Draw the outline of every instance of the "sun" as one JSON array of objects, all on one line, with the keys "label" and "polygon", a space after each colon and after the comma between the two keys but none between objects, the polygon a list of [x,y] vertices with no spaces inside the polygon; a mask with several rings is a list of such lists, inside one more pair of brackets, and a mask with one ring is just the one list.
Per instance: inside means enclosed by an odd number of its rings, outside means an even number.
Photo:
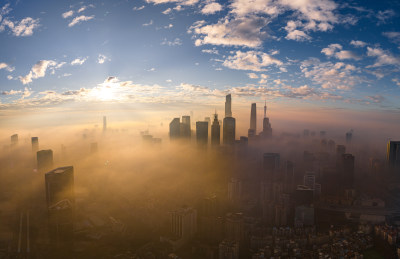
[{"label": "sun", "polygon": [[103,86],[99,88],[97,88],[97,90],[96,97],[100,100],[104,101],[108,101],[113,100],[116,98],[115,91],[111,86]]}]

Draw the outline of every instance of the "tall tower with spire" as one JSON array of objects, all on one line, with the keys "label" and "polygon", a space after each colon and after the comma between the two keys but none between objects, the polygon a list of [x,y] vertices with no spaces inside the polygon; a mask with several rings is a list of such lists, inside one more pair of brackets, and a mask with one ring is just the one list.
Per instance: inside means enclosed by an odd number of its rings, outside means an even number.
[{"label": "tall tower with spire", "polygon": [[267,110],[266,102],[265,100],[264,111],[263,126],[263,130],[260,135],[265,138],[271,137],[272,135],[272,129],[271,124],[268,117],[267,116],[266,112]]},{"label": "tall tower with spire", "polygon": [[226,95],[225,108],[225,117],[232,117],[231,104],[231,94],[227,94],[229,95]]},{"label": "tall tower with spire", "polygon": [[250,126],[250,127],[248,131],[248,137],[254,137],[256,134],[257,124],[256,107],[256,103],[252,103],[251,106]]},{"label": "tall tower with spire", "polygon": [[214,119],[211,128],[211,145],[214,146],[219,146],[220,144],[220,125],[218,119],[218,115],[215,110]]}]

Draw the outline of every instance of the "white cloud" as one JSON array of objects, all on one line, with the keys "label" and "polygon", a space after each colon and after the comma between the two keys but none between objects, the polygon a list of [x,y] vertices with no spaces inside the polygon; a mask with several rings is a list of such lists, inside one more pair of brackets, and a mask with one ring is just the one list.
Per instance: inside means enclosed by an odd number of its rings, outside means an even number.
[{"label": "white cloud", "polygon": [[356,47],[363,47],[367,45],[365,42],[357,40],[353,40],[349,43],[352,45]]},{"label": "white cloud", "polygon": [[258,79],[259,78],[257,74],[253,73],[249,73],[247,74],[250,79]]},{"label": "white cloud", "polygon": [[173,81],[171,79],[167,79],[166,81],[167,83],[171,83]]},{"label": "white cloud", "polygon": [[224,66],[233,69],[240,70],[263,71],[267,71],[266,67],[273,65],[278,66],[284,65],[280,60],[276,59],[265,53],[256,51],[250,51],[244,52],[240,51],[236,51],[234,56],[228,56],[226,60],[223,63]]},{"label": "white cloud", "polygon": [[396,13],[392,10],[388,9],[390,10],[380,11],[379,10],[376,14],[376,18],[380,21],[379,22],[378,24],[382,24],[387,22],[387,20],[388,20],[396,15]]},{"label": "white cloud", "polygon": [[170,8],[167,9],[162,12],[162,13],[166,15],[171,13],[172,11],[172,9]]},{"label": "white cloud", "polygon": [[145,8],[145,6],[143,5],[139,7],[133,7],[134,12],[135,11],[139,11]]},{"label": "white cloud", "polygon": [[87,59],[87,57],[83,58],[77,58],[72,61],[71,60],[71,65],[82,65]]},{"label": "white cloud", "polygon": [[12,67],[6,63],[2,62],[0,64],[0,70],[3,69],[7,70],[9,72],[15,71],[13,70],[16,68]]},{"label": "white cloud", "polygon": [[391,40],[396,43],[400,43],[400,32],[396,32],[392,31],[393,32],[383,32],[382,34]]},{"label": "white cloud", "polygon": [[79,8],[77,12],[78,13],[80,13],[84,11],[85,9],[86,11],[87,6],[82,6],[84,7]]},{"label": "white cloud", "polygon": [[94,15],[90,16],[80,15],[82,16],[78,16],[73,19],[68,25],[68,27],[72,27],[76,25],[82,23],[80,22],[88,21],[94,18],[95,17]]},{"label": "white cloud", "polygon": [[74,11],[72,10],[65,12],[62,14],[62,16],[64,19],[70,17],[74,14]]},{"label": "white cloud", "polygon": [[110,61],[110,59],[106,56],[102,54],[99,54],[98,57],[97,62],[100,64],[102,64],[106,62],[106,61]]},{"label": "white cloud", "polygon": [[396,85],[400,87],[400,79],[396,78],[393,78],[392,80]]},{"label": "white cloud", "polygon": [[39,27],[40,26],[39,21],[39,19],[34,19],[30,17],[26,17],[20,21],[13,22],[7,18],[5,18],[2,22],[0,26],[0,31],[5,30],[3,29],[7,26],[15,36],[29,36],[33,35],[33,31]]},{"label": "white cloud", "polygon": [[398,57],[393,56],[391,53],[380,48],[375,48],[367,47],[367,55],[371,57],[376,57],[377,59],[375,63],[368,67],[378,67],[388,65],[394,65],[399,66],[400,64],[400,58]]},{"label": "white cloud", "polygon": [[165,29],[169,29],[173,28],[173,24],[168,24],[170,25],[164,26]]},{"label": "white cloud", "polygon": [[182,45],[182,41],[178,38],[176,38],[172,41],[168,41],[165,37],[163,41],[161,44],[162,45],[173,46],[177,46]]},{"label": "white cloud", "polygon": [[159,4],[176,3],[182,5],[186,5],[190,6],[195,4],[199,2],[199,0],[146,0],[147,3]]},{"label": "white cloud", "polygon": [[201,9],[201,13],[206,15],[213,14],[222,10],[222,5],[218,4],[220,3],[213,2],[209,2]]},{"label": "white cloud", "polygon": [[144,26],[149,26],[153,24],[153,20],[149,20],[151,21],[149,22],[141,25]]},{"label": "white cloud", "polygon": [[265,18],[252,16],[250,17],[237,18],[232,20],[226,19],[221,19],[217,24],[205,25],[205,21],[199,21],[193,24],[189,29],[188,33],[194,33],[196,39],[194,44],[197,46],[208,44],[216,45],[237,46],[241,46],[253,48],[258,47],[262,44],[262,40],[267,36],[266,32],[261,29],[267,24],[267,20]]},{"label": "white cloud", "polygon": [[309,40],[312,38],[303,31],[297,29],[299,22],[292,21],[288,21],[286,26],[285,27],[286,32],[287,30],[287,34],[285,38],[287,39],[299,41],[304,41]]},{"label": "white cloud", "polygon": [[12,75],[8,75],[7,78],[8,80],[12,80],[13,78],[13,76]]},{"label": "white cloud", "polygon": [[25,76],[20,76],[19,78],[22,83],[25,84],[32,82],[32,79],[36,79],[42,77],[44,77],[48,68],[54,68],[57,64],[55,61],[51,60],[41,60],[35,64],[31,69],[29,73]]},{"label": "white cloud", "polygon": [[346,50],[342,50],[342,46],[339,44],[329,44],[327,48],[323,48],[321,51],[322,54],[323,52],[326,56],[330,57],[334,57],[341,60],[349,59],[353,59],[358,60],[360,59],[356,54],[350,51]]},{"label": "white cloud", "polygon": [[211,49],[203,49],[202,51],[203,53],[214,54],[219,55],[219,51],[215,48]]}]

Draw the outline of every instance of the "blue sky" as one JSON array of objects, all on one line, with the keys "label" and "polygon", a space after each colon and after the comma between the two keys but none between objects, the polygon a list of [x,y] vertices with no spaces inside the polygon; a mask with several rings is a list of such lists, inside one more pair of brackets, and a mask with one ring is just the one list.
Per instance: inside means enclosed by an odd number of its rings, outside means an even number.
[{"label": "blue sky", "polygon": [[22,1],[2,1],[0,15],[0,110],[4,111],[58,107],[76,103],[80,104],[109,102],[116,103],[203,103],[212,105],[219,102],[225,94],[231,93],[236,100],[245,102],[265,100],[282,105],[293,103],[300,106],[339,107],[362,110],[374,109],[400,110],[400,1],[270,0],[233,0],[229,1],[203,0],[67,1]]}]

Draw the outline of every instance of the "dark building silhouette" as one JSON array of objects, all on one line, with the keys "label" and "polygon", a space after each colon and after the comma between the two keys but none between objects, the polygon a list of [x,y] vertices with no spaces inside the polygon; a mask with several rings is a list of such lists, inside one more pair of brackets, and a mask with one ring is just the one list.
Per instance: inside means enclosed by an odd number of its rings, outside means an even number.
[{"label": "dark building silhouette", "polygon": [[387,145],[387,161],[389,165],[392,169],[400,170],[400,141],[389,141]]},{"label": "dark building silhouette", "polygon": [[340,160],[343,154],[345,154],[346,150],[346,147],[343,145],[337,145],[336,148],[336,165],[339,166],[340,164]]},{"label": "dark building silhouette", "polygon": [[74,191],[74,171],[73,166],[68,166],[64,167],[60,167],[48,172],[45,174],[46,194],[47,207],[49,208],[55,204],[63,200],[69,200],[70,204],[74,204],[75,200]]},{"label": "dark building silhouette", "polygon": [[11,137],[11,145],[14,146],[18,144],[18,134],[13,134]]},{"label": "dark building silhouette", "polygon": [[236,128],[235,118],[229,117],[225,117],[223,121],[223,144],[226,145],[234,145],[235,141],[235,126]]},{"label": "dark building silhouette", "polygon": [[182,123],[180,125],[180,136],[183,138],[190,139],[191,137],[191,131],[190,116],[182,116]]},{"label": "dark building silhouette", "polygon": [[220,144],[220,125],[218,120],[218,116],[216,112],[214,115],[214,119],[211,128],[211,145],[214,146],[219,146]]},{"label": "dark building silhouette", "polygon": [[255,136],[256,134],[256,126],[257,122],[256,111],[256,103],[252,103],[251,106],[250,124],[250,127],[248,131],[248,137],[250,138]]},{"label": "dark building silhouette", "polygon": [[306,205],[308,206],[312,204],[313,203],[314,195],[314,190],[313,190],[307,186],[302,185],[298,185],[294,196],[295,205],[297,206]]},{"label": "dark building silhouette", "polygon": [[227,94],[229,95],[226,95],[225,108],[225,117],[232,117],[231,104],[231,94]]},{"label": "dark building silhouette", "polygon": [[278,153],[264,153],[263,156],[263,178],[268,180],[272,181],[277,179],[277,172],[279,168],[280,160],[280,154]]},{"label": "dark building silhouette", "polygon": [[264,111],[263,126],[263,130],[260,135],[265,138],[267,138],[272,136],[272,129],[271,124],[269,120],[269,119],[266,114],[267,108],[266,104],[265,102]]},{"label": "dark building silhouette", "polygon": [[45,171],[50,170],[53,166],[53,151],[49,149],[50,150],[41,150],[37,152],[37,169],[40,171]]},{"label": "dark building silhouette", "polygon": [[199,121],[197,122],[196,123],[196,140],[198,145],[201,146],[207,146],[208,140],[208,122],[206,121]]},{"label": "dark building silhouette", "polygon": [[32,137],[31,140],[32,148],[32,152],[37,152],[39,149],[38,137]]},{"label": "dark building silhouette", "polygon": [[352,189],[354,186],[354,171],[355,157],[351,154],[343,154],[341,159],[340,168],[341,182],[344,189]]},{"label": "dark building silhouette", "polygon": [[173,140],[180,138],[180,118],[175,118],[170,122],[169,127],[169,131],[170,139]]},{"label": "dark building silhouette", "polygon": [[352,140],[352,138],[353,130],[350,130],[350,131],[346,133],[346,144],[351,144]]}]

